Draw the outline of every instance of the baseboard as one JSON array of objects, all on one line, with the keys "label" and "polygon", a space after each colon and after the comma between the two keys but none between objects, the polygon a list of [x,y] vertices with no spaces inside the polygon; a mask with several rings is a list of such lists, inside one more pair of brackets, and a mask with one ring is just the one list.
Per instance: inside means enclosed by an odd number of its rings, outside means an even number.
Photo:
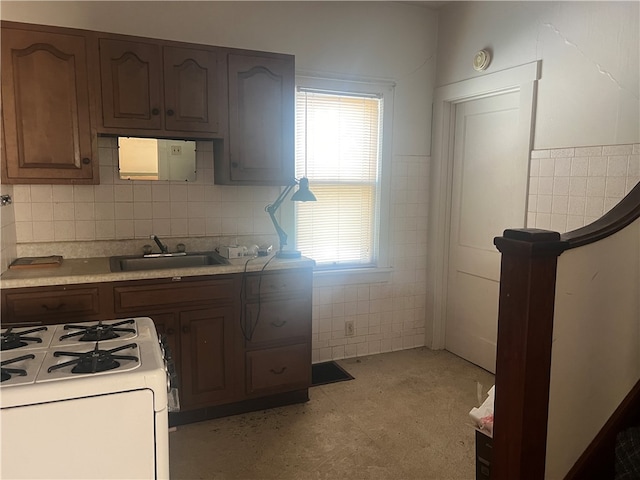
[{"label": "baseboard", "polygon": [[303,403],[309,401],[308,388],[294,391],[228,404],[170,413],[169,416],[169,426],[171,427],[238,414],[278,407],[299,403]]}]

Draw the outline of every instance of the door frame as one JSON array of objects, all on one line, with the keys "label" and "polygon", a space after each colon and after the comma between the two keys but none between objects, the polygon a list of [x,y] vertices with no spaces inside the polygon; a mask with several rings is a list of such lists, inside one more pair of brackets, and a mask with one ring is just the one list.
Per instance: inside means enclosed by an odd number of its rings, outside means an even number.
[{"label": "door frame", "polygon": [[[427,243],[427,321],[425,331],[425,345],[432,349],[444,349],[445,343],[446,307],[449,262],[449,240],[452,198],[453,166],[453,147],[455,127],[455,114],[456,104],[467,101],[513,92],[520,92],[520,103],[519,110],[520,122],[517,159],[529,165],[531,150],[533,146],[537,84],[541,74],[541,59],[523,65],[436,88],[434,94],[433,127],[433,147],[430,170],[429,195],[429,223]],[[528,198],[528,177],[525,192],[525,206]],[[523,213],[526,220],[526,207]]]}]

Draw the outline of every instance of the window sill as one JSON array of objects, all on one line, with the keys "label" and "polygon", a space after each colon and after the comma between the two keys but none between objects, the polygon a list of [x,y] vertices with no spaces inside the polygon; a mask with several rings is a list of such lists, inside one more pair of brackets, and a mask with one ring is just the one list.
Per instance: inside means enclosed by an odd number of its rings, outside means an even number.
[{"label": "window sill", "polygon": [[371,267],[367,268],[356,268],[340,270],[315,270],[313,275],[314,281],[314,286],[318,287],[342,285],[372,283],[385,283],[390,282],[393,269],[390,267]]}]

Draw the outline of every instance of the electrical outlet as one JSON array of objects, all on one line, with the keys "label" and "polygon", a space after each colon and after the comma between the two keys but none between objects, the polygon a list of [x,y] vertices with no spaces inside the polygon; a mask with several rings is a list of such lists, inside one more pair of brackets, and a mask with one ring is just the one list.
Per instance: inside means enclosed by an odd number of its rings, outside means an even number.
[{"label": "electrical outlet", "polygon": [[355,328],[354,321],[346,321],[345,324],[345,336],[354,336],[355,334]]},{"label": "electrical outlet", "polygon": [[171,148],[171,155],[181,155],[182,153],[182,147],[179,145],[172,145]]}]

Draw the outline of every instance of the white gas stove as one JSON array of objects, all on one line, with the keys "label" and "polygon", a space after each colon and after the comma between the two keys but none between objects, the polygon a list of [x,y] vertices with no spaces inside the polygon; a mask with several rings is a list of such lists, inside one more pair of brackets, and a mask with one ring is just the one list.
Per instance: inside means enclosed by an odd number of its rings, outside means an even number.
[{"label": "white gas stove", "polygon": [[[168,380],[162,351],[153,322],[149,317],[38,327],[1,329],[2,350],[0,356],[2,379],[0,386],[1,456],[0,478],[96,478],[105,479],[128,478],[168,478]],[[27,457],[39,458],[34,462],[24,462]]]}]

